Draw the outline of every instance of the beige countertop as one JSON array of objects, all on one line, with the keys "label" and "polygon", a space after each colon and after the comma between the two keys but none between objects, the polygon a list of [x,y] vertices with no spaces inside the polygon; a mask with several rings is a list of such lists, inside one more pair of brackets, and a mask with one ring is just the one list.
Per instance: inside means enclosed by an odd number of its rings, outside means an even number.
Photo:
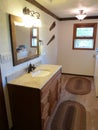
[{"label": "beige countertop", "polygon": [[[44,65],[39,65],[34,71],[33,73],[33,71],[30,73],[26,73],[19,77],[7,83],[10,83],[8,84],[20,85],[21,86],[35,88],[40,89],[54,76],[52,75],[56,75],[55,74],[58,70],[62,68],[62,66],[60,65],[56,65],[42,64]],[[50,73],[44,76],[34,76],[31,74],[36,73],[34,72],[40,70],[48,71]]]}]

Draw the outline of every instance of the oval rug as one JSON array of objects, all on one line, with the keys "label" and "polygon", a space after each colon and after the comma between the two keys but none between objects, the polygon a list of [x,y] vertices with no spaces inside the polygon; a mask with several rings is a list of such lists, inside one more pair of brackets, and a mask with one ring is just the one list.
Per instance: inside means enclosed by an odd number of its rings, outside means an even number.
[{"label": "oval rug", "polygon": [[51,130],[86,130],[86,112],[85,108],[81,104],[74,101],[63,101],[65,102],[61,103],[57,110],[55,115],[52,121],[51,126]]},{"label": "oval rug", "polygon": [[68,92],[75,94],[81,95],[88,94],[91,90],[91,84],[90,80],[86,79],[88,78],[77,77],[73,77],[69,79],[65,87]]}]

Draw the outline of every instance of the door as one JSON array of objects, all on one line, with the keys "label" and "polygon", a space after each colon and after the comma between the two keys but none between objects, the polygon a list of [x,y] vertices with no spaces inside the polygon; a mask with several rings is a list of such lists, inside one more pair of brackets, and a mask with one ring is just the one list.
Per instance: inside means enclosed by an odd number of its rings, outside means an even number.
[{"label": "door", "polygon": [[8,123],[6,111],[4,99],[4,96],[2,84],[1,70],[1,67],[0,69],[0,130],[8,130]]}]

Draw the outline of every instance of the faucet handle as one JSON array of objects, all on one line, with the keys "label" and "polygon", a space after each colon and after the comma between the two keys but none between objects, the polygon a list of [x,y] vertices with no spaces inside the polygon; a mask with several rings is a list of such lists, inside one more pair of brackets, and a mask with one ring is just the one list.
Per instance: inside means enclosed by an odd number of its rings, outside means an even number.
[{"label": "faucet handle", "polygon": [[32,69],[34,70],[36,67],[33,63]]},{"label": "faucet handle", "polygon": [[28,67],[28,72],[29,74],[32,70],[32,64],[30,63]]}]

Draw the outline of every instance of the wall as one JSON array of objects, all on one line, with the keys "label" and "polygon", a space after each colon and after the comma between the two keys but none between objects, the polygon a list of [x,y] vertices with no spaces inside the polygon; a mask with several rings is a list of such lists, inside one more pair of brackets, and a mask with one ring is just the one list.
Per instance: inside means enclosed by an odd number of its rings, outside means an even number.
[{"label": "wall", "polygon": [[[6,103],[7,111],[9,126],[11,129],[12,123],[10,109],[9,105],[8,94],[6,84],[6,76],[13,73],[15,74],[18,71],[16,70],[20,71],[22,69],[27,67],[30,62],[33,63],[38,63],[57,64],[57,56],[58,58],[58,64],[62,64],[64,73],[80,74],[87,75],[93,75],[94,71],[95,60],[93,57],[94,54],[96,54],[95,50],[93,51],[80,51],[72,50],[73,29],[73,24],[75,23],[79,23],[79,21],[77,20],[71,21],[67,21],[59,22],[39,9],[29,3],[24,0],[9,0],[3,1],[5,0],[0,0],[0,57],[0,65],[2,73],[2,77],[4,89],[5,99]],[[21,16],[23,15],[22,10],[25,6],[30,8],[31,9],[39,12],[41,16],[42,26],[39,30],[40,37],[40,41],[41,39],[43,41],[41,47],[40,46],[41,53],[40,57],[39,57],[35,59],[16,66],[13,66],[12,57],[11,44],[9,27],[9,23],[8,14],[12,14],[17,16]],[[49,28],[54,21],[56,21],[56,28],[54,28],[50,33]],[[52,35],[54,35],[55,33],[55,38],[47,47],[47,43],[50,39]],[[98,20],[84,20],[81,22],[97,22],[98,24]],[[98,34],[97,32],[96,47],[97,49],[98,47]],[[58,52],[58,57],[57,54],[57,50]],[[98,33],[98,28],[97,31]],[[58,32],[59,29],[59,34]],[[59,39],[59,44],[58,42]],[[58,50],[56,49],[59,48]]]},{"label": "wall", "polygon": [[[58,47],[59,45],[58,54],[58,63],[61,64],[62,64],[63,68],[63,72],[66,73],[74,74],[87,75],[92,75],[94,74],[95,58],[93,57],[96,53],[96,51],[94,50],[74,50],[72,49],[73,39],[73,25],[76,23],[94,23],[94,22],[98,23],[98,19],[94,20],[84,20],[80,22],[81,21],[75,20],[65,21],[59,22],[59,34],[58,32],[59,39],[59,43]],[[98,25],[97,27],[97,31],[96,44],[96,48],[98,48]]]},{"label": "wall", "polygon": [[[24,0],[0,0],[0,65],[2,73],[3,86],[4,90],[6,104],[8,119],[9,124],[9,128],[13,127],[12,126],[12,123],[10,109],[9,105],[8,94],[6,84],[6,76],[14,73],[13,77],[14,76],[16,72],[21,70],[22,69],[26,68],[31,61],[32,65],[34,63],[56,64],[57,62],[57,41],[58,41],[57,37],[57,33],[58,27],[57,29],[58,23],[53,17],[52,17],[48,15],[42,11]],[[42,26],[39,30],[39,34],[40,40],[44,41],[43,42],[41,46],[41,55],[37,58],[35,59],[24,63],[16,66],[13,66],[12,58],[11,43],[9,27],[9,23],[8,14],[12,14],[16,16],[21,16],[23,15],[22,10],[25,6],[30,8],[31,9],[40,13],[41,18]],[[54,28],[50,33],[49,29],[50,25],[55,21],[56,21],[56,28]],[[55,34],[56,38],[47,46],[47,43],[53,34]]]}]

